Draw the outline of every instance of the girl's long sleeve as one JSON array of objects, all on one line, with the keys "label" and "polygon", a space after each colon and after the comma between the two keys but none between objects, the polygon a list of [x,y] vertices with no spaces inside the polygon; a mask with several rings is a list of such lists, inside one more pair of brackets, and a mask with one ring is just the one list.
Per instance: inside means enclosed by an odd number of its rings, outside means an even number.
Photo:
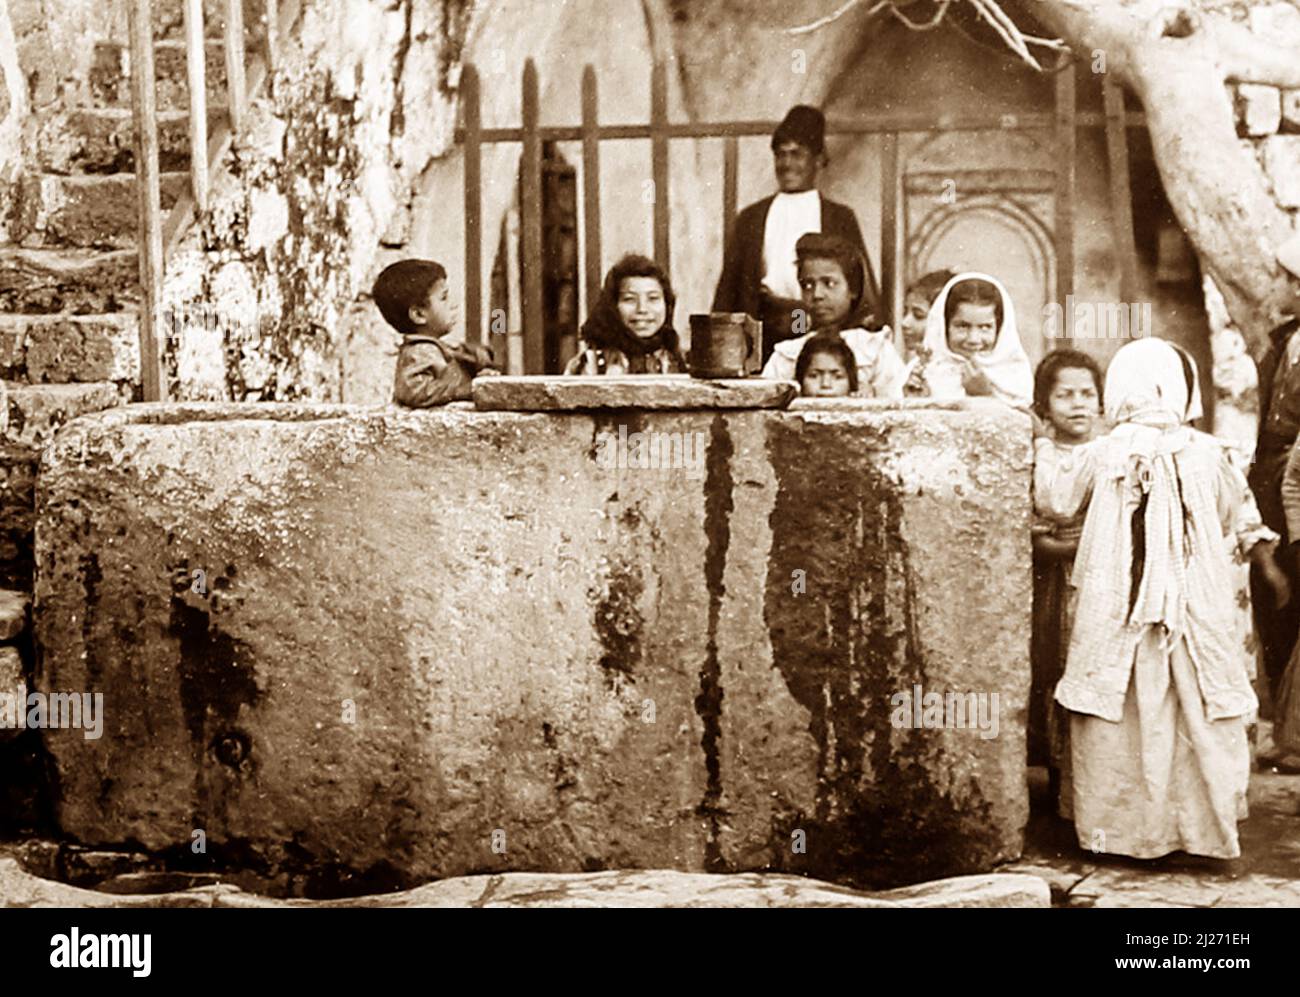
[{"label": "girl's long sleeve", "polygon": [[1070,520],[1076,516],[1091,494],[1094,479],[1097,449],[1095,443],[1085,444],[1064,451],[1049,439],[1040,437],[1035,442],[1034,477],[1034,503],[1036,511],[1059,521]]},{"label": "girl's long sleeve", "polygon": [[1225,451],[1220,466],[1220,477],[1218,490],[1220,514],[1226,528],[1235,539],[1237,551],[1244,559],[1258,543],[1278,540],[1278,535],[1263,523],[1257,504],[1244,476]]}]

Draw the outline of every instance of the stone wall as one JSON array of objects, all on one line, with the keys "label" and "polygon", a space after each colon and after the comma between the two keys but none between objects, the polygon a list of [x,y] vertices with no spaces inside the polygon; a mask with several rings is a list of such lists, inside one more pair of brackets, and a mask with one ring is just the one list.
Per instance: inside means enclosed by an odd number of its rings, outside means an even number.
[{"label": "stone wall", "polygon": [[[176,397],[194,399],[272,400],[342,398],[348,334],[340,317],[359,293],[368,290],[381,244],[400,250],[408,242],[414,185],[431,158],[450,148],[454,123],[453,60],[467,26],[468,2],[429,3],[424,0],[306,0],[300,24],[288,37],[268,93],[252,104],[246,130],[225,162],[226,172],[214,191],[212,207],[169,266],[163,304],[172,342]],[[379,346],[394,352],[391,336]]]},{"label": "stone wall", "polygon": [[[1291,216],[1295,229],[1300,232],[1300,91],[1255,84],[1240,84],[1232,87],[1237,116],[1239,140],[1258,162],[1268,180],[1275,202]],[[1218,290],[1211,285],[1206,292],[1213,333],[1212,343],[1215,363],[1214,382],[1218,397],[1214,432],[1233,442],[1243,462],[1248,462],[1254,450],[1256,419],[1258,415],[1257,379],[1253,365],[1247,360],[1244,339],[1227,316]],[[1252,33],[1274,45],[1300,53],[1300,6],[1290,2],[1252,4],[1242,17]]]},{"label": "stone wall", "polygon": [[[136,406],[76,419],[48,449],[39,494],[36,688],[104,693],[103,737],[47,730],[60,830],[85,845],[141,847],[193,862],[197,831],[216,866],[329,867],[371,882],[404,883],[473,871],[644,868],[721,871],[773,868],[874,885],[980,870],[1020,853],[1027,814],[1024,723],[1029,681],[1029,432],[1025,417],[990,403],[926,407],[797,402],[788,410],[684,408],[531,413],[476,411],[464,404],[430,412],[288,405]],[[636,433],[677,435],[688,447],[673,470],[620,466],[605,446]],[[916,692],[986,696],[983,732],[973,715],[946,729],[894,697]]]}]

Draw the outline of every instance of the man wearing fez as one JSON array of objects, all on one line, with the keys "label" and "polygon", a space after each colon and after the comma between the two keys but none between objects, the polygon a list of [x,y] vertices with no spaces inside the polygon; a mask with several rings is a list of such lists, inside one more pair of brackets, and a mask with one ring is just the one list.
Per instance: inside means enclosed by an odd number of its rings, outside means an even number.
[{"label": "man wearing fez", "polygon": [[841,237],[860,249],[867,261],[865,295],[879,318],[879,289],[853,209],[822,196],[815,187],[818,175],[828,162],[825,152],[825,119],[820,111],[809,105],[795,105],[773,133],[771,144],[779,192],[744,208],[736,218],[712,307],[716,312],[745,312],[763,322],[763,363],[767,361],[776,343],[808,332],[806,319],[800,323],[795,316],[803,314],[796,265],[795,245],[801,236],[812,231]]}]

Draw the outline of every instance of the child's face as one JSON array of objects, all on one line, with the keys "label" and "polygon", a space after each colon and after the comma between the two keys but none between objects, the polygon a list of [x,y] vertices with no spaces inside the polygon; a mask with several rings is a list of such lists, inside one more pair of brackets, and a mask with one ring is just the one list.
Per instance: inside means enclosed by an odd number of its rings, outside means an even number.
[{"label": "child's face", "polygon": [[997,335],[996,310],[993,304],[980,305],[962,301],[948,323],[947,332],[948,346],[955,353],[969,358],[991,350],[996,343]]},{"label": "child's face", "polygon": [[665,323],[667,308],[662,287],[657,279],[652,277],[627,277],[621,281],[617,304],[618,314],[624,326],[639,338],[653,337]]},{"label": "child's face", "polygon": [[456,316],[454,303],[450,300],[447,282],[443,280],[435,283],[430,289],[425,302],[421,305],[412,307],[409,312],[412,323],[418,327],[421,333],[441,338],[453,339],[457,336],[464,338],[461,332],[452,333]]},{"label": "child's face", "polygon": [[817,353],[812,356],[801,384],[801,392],[805,397],[847,397],[850,392],[850,380],[841,360],[833,354]]},{"label": "child's face", "polygon": [[1070,442],[1083,442],[1091,437],[1094,424],[1100,412],[1100,402],[1094,377],[1088,369],[1076,367],[1065,367],[1057,371],[1053,387],[1048,397],[1047,415],[1058,440]]},{"label": "child's face", "polygon": [[923,295],[913,291],[905,296],[903,312],[899,323],[905,348],[909,350],[919,349],[923,344],[928,313],[931,302]]},{"label": "child's face", "polygon": [[823,328],[841,321],[849,315],[852,305],[850,288],[841,266],[835,260],[811,258],[799,263],[799,279],[802,301],[808,310],[812,328]]}]

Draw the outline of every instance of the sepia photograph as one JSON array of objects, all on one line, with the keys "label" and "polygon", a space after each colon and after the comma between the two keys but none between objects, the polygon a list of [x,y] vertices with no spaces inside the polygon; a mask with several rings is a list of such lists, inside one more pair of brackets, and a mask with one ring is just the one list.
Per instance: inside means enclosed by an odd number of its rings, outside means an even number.
[{"label": "sepia photograph", "polygon": [[[0,0],[0,907],[53,909],[13,916],[14,959],[38,971],[109,968],[118,979],[168,978],[162,963],[204,950],[175,914],[116,912],[184,908],[1125,908],[1124,922],[1084,925],[1096,969],[1250,970],[1285,952],[1238,915],[1176,920],[1163,910],[1300,907],[1300,0]],[[1024,937],[1056,946],[1065,931],[1038,919]]]}]

